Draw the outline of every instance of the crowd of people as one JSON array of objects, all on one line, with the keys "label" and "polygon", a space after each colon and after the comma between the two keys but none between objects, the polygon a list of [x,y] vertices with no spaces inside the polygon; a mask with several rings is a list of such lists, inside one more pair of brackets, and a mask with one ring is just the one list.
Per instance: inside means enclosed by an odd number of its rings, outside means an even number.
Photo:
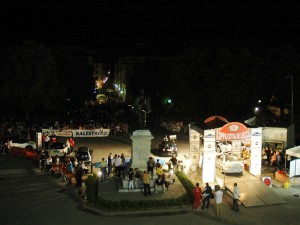
[{"label": "crowd of people", "polygon": [[129,130],[129,123],[125,122],[115,120],[115,121],[102,122],[92,121],[82,121],[76,122],[71,120],[67,122],[65,121],[61,122],[57,121],[51,122],[38,122],[30,124],[23,121],[8,120],[7,122],[0,121],[0,137],[18,137],[24,139],[31,140],[35,140],[36,132],[40,132],[44,129],[65,130],[80,129],[84,130],[99,129],[101,128],[106,129],[110,129],[110,136],[119,136],[128,135],[130,131]]},{"label": "crowd of people", "polygon": [[281,169],[282,168],[284,163],[284,159],[282,151],[280,148],[275,149],[271,148],[270,148],[266,146],[266,147],[262,149],[262,166],[276,167],[279,169]]}]

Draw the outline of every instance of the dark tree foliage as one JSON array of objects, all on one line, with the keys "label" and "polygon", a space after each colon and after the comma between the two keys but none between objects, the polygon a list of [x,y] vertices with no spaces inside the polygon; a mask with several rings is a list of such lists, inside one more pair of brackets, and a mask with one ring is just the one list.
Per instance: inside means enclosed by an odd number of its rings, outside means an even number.
[{"label": "dark tree foliage", "polygon": [[[249,116],[253,116],[253,111],[259,99],[266,105],[272,94],[279,96],[281,100],[280,104],[285,105],[291,102],[290,96],[291,96],[290,80],[286,80],[286,75],[292,75],[294,80],[294,88],[297,83],[300,66],[299,54],[292,47],[280,47],[266,50],[264,55],[257,56],[253,55],[247,48],[239,48],[234,50],[224,47],[215,50],[203,48],[192,48],[185,50],[182,54],[172,57],[168,60],[169,72],[168,92],[173,100],[173,112],[182,113],[186,115],[192,115],[197,118],[203,118],[213,115],[221,115],[233,119],[243,119]],[[294,98],[299,95],[297,89],[294,94]]]},{"label": "dark tree foliage", "polygon": [[162,99],[168,94],[167,89],[169,81],[169,73],[168,68],[166,63],[165,63],[163,58],[156,58],[152,59],[150,58],[146,58],[140,67],[135,67],[134,76],[128,78],[128,86],[130,90],[128,90],[129,93],[133,93],[132,99],[139,95],[141,90],[144,90],[145,94],[151,99],[151,104],[154,109],[158,108],[162,106]]},{"label": "dark tree foliage", "polygon": [[56,64],[51,50],[42,43],[38,43],[34,40],[25,40],[22,45],[10,47],[7,59],[3,66],[3,70],[1,74],[1,102],[3,106],[3,112],[12,113],[12,115],[26,115],[26,119],[29,120],[29,115],[34,113],[37,114],[46,110],[55,110],[60,97],[64,95],[64,89],[59,86],[56,74]]},{"label": "dark tree foliage", "polygon": [[95,85],[95,80],[93,77],[93,69],[92,65],[88,64],[88,54],[83,47],[74,47],[57,47],[54,49],[55,59],[57,63],[58,78],[59,82],[63,85],[66,91],[63,97],[62,107],[67,108],[65,109],[73,111],[78,108],[82,108],[86,100],[89,100],[93,98],[93,93]]}]

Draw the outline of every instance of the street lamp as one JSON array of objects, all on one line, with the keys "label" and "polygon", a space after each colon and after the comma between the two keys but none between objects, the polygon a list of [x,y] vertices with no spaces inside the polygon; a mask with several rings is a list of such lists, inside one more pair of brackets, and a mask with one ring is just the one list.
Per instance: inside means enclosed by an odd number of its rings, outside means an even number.
[{"label": "street lamp", "polygon": [[286,76],[286,78],[290,78],[291,80],[291,123],[293,123],[294,110],[293,101],[294,103],[293,98],[293,76]]}]

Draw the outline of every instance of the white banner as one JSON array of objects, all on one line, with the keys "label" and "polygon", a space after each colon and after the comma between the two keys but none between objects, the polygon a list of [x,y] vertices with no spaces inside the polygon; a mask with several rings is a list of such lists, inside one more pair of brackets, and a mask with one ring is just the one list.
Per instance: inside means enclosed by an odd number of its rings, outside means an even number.
[{"label": "white banner", "polygon": [[83,130],[62,130],[46,129],[42,129],[42,133],[46,134],[49,136],[56,135],[54,136],[61,137],[101,137],[105,137],[109,136],[110,130],[111,129],[107,129],[99,128],[101,129]]},{"label": "white banner", "polygon": [[42,129],[42,133],[44,134],[48,134],[46,135],[50,136],[54,135],[60,137],[58,136],[63,137],[71,137],[72,135],[72,130],[63,130],[47,129]]},{"label": "white banner", "polygon": [[73,132],[73,137],[105,137],[109,136],[110,129],[94,129],[92,130],[72,130]]},{"label": "white banner", "polygon": [[296,160],[292,160],[290,163],[290,167],[289,176],[291,178],[295,176],[299,176],[300,174],[300,159],[294,159]]},{"label": "white banner", "polygon": [[250,166],[249,170],[251,174],[256,175],[260,175],[261,173],[261,163],[262,145],[262,129],[260,128],[251,128],[251,149]]},{"label": "white banner", "polygon": [[202,135],[194,129],[190,128],[189,131],[190,149],[189,147],[190,152],[189,153],[192,165],[199,165],[200,157],[200,139]]}]

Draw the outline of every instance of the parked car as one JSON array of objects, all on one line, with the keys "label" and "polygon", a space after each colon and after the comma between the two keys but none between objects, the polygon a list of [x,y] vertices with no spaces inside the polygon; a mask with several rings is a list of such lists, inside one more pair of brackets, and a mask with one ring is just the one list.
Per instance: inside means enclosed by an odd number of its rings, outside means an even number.
[{"label": "parked car", "polygon": [[227,153],[218,155],[217,154],[215,166],[223,173],[240,173],[242,174],[244,170],[244,164],[241,158],[238,157],[238,155],[232,154],[225,154]]},{"label": "parked car", "polygon": [[178,154],[177,147],[175,141],[176,140],[167,140],[169,141],[164,141],[160,144],[159,145],[158,151],[160,156],[164,156],[175,155],[177,158]]},{"label": "parked car", "polygon": [[68,153],[68,148],[64,143],[60,142],[56,142],[54,143],[50,146],[49,153],[52,157],[55,157],[57,155],[59,157],[63,156]]},{"label": "parked car", "polygon": [[90,147],[78,147],[77,151],[76,152],[76,157],[78,161],[84,161],[85,164],[90,164],[92,161],[92,151]]},{"label": "parked car", "polygon": [[10,141],[9,147],[14,147],[25,148],[33,150],[37,149],[36,148],[36,144],[35,142],[24,139],[18,138],[12,138]]}]

